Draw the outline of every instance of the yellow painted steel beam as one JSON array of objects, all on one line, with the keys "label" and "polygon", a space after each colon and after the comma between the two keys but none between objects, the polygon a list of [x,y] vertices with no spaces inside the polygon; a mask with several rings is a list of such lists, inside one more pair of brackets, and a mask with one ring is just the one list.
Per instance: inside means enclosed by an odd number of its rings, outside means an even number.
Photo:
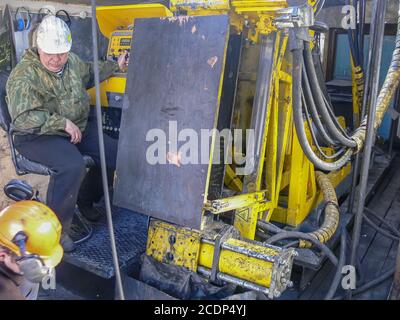
[{"label": "yellow painted steel beam", "polygon": [[234,170],[232,168],[229,164],[225,166],[225,170],[224,184],[229,188],[238,192],[242,192],[243,188],[243,184],[241,180],[236,174]]},{"label": "yellow painted steel beam", "polygon": [[204,205],[204,209],[214,214],[218,214],[242,208],[251,207],[263,202],[268,202],[265,191],[261,191],[259,192],[249,193],[221,199],[213,200],[212,201],[208,200]]}]

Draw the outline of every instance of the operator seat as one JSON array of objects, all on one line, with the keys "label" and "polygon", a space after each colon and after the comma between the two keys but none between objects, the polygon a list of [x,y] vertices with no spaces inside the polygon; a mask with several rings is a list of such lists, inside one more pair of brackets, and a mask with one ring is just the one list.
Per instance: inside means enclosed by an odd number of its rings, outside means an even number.
[{"label": "operator seat", "polygon": [[[6,84],[9,74],[9,73],[0,69],[0,126],[7,134],[12,159],[17,175],[35,174],[48,176],[53,173],[51,169],[44,165],[30,160],[18,153],[14,146],[14,142],[13,139],[15,131],[13,127],[6,100]],[[79,222],[87,234],[83,237],[74,243],[80,243],[90,238],[92,234],[92,227],[85,221],[80,212],[76,209],[75,214]],[[95,165],[94,161],[90,156],[84,155],[83,157],[86,167],[91,167]]]}]

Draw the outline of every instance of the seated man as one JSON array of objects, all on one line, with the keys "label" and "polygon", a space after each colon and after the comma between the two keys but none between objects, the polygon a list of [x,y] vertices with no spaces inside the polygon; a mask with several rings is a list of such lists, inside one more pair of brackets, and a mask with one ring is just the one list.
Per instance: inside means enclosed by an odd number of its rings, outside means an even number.
[{"label": "seated man", "polygon": [[[46,16],[37,29],[37,48],[29,49],[11,73],[6,86],[8,105],[13,125],[17,132],[15,136],[15,147],[22,155],[31,160],[45,165],[53,171],[49,183],[46,203],[57,215],[63,226],[61,242],[65,252],[74,251],[75,245],[68,235],[76,203],[84,216],[91,220],[96,220],[99,216],[92,204],[102,199],[102,191],[98,138],[96,121],[90,121],[89,116],[90,103],[86,88],[94,81],[93,64],[84,62],[70,51],[72,43],[70,30],[64,21],[54,16]],[[104,80],[120,69],[126,68],[127,58],[123,53],[116,62],[112,61],[100,62],[100,80]],[[105,134],[104,138],[107,168],[111,177],[116,166],[117,142]],[[82,154],[92,157],[96,164],[87,174]]]},{"label": "seated man", "polygon": [[0,212],[0,300],[21,300],[25,299],[36,300],[39,286],[45,276],[49,274],[50,269],[58,265],[62,258],[63,254],[63,250],[60,245],[61,225],[54,212],[49,208],[43,204],[35,201],[20,201],[9,206]]}]

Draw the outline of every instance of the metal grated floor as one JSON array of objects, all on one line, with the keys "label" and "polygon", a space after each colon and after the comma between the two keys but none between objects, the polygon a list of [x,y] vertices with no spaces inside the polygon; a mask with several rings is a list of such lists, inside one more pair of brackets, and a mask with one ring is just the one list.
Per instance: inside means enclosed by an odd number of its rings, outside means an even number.
[{"label": "metal grated floor", "polygon": [[[121,270],[127,272],[139,264],[140,255],[145,252],[147,237],[147,225],[148,217],[129,210],[116,207],[112,207],[113,219],[118,256]],[[78,245],[76,250],[70,253],[64,255],[64,261],[71,264],[93,273],[101,277],[108,279],[113,277],[115,273],[112,257],[110,241],[105,213],[97,224],[92,224],[93,228],[93,234],[90,239]]]}]

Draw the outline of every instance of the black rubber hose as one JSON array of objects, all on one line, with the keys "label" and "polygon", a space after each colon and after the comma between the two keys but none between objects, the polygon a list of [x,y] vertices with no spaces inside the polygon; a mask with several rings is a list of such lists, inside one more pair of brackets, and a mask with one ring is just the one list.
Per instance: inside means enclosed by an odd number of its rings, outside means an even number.
[{"label": "black rubber hose", "polygon": [[338,266],[338,260],[336,256],[334,254],[329,248],[314,237],[309,235],[302,232],[292,231],[286,231],[277,234],[271,237],[267,240],[266,241],[267,244],[272,244],[278,241],[280,241],[286,239],[300,239],[305,240],[311,242],[324,253],[334,266]]},{"label": "black rubber hose", "polygon": [[335,275],[330,287],[325,297],[325,300],[329,300],[333,299],[335,292],[336,292],[339,285],[340,281],[342,278],[342,270],[346,262],[346,249],[347,241],[346,232],[345,228],[342,228],[341,236],[340,253],[339,261]]},{"label": "black rubber hose", "polygon": [[260,220],[258,221],[257,222],[257,227],[258,227],[266,231],[273,233],[277,233],[284,232],[285,230],[280,228],[277,226],[269,222]]},{"label": "black rubber hose", "polygon": [[363,220],[374,229],[379,233],[384,236],[395,241],[400,241],[400,238],[391,234],[385,230],[376,225],[373,221],[371,221],[364,213],[363,218]]},{"label": "black rubber hose", "polygon": [[318,114],[317,108],[316,108],[314,99],[313,99],[309,81],[306,73],[304,68],[302,68],[302,84],[305,99],[310,111],[311,116],[315,125],[323,140],[327,145],[334,146],[338,144],[329,136],[324,127]]},{"label": "black rubber hose", "polygon": [[326,107],[325,101],[322,93],[320,87],[314,66],[312,55],[310,47],[307,44],[305,47],[304,54],[305,66],[308,77],[310,81],[311,89],[318,109],[326,126],[328,131],[332,137],[339,142],[344,146],[351,148],[356,148],[357,144],[355,141],[344,136],[337,127],[338,123],[337,124],[336,118],[332,118]]},{"label": "black rubber hose", "polygon": [[345,154],[341,158],[334,162],[326,162],[320,159],[313,151],[307,139],[307,136],[305,132],[303,118],[301,96],[301,83],[303,62],[302,51],[301,49],[295,49],[292,51],[293,55],[292,90],[293,108],[293,117],[296,131],[300,144],[302,147],[303,151],[309,160],[319,169],[325,171],[336,171],[343,167],[350,159],[352,155],[352,150],[347,150]]},{"label": "black rubber hose", "polygon": [[[352,293],[353,296],[360,294],[372,288],[386,280],[392,276],[395,272],[395,268],[392,268],[384,273],[380,276],[375,279],[364,284],[360,287],[359,288],[354,290]],[[345,298],[342,296],[338,296],[332,299],[335,300],[341,300]]]},{"label": "black rubber hose", "polygon": [[333,120],[334,124],[337,128],[342,134],[342,135],[348,139],[352,139],[351,138],[337,120],[335,114],[333,110],[333,107],[326,98],[324,95],[323,97],[325,104],[325,106],[327,111],[330,115],[332,120]]},{"label": "black rubber hose", "polygon": [[335,115],[333,106],[331,104],[324,94],[323,95],[324,90],[327,91],[327,87],[323,90],[320,86],[326,87],[323,82],[320,82],[316,71],[314,59],[312,55],[311,49],[307,46],[304,53],[305,59],[309,59],[309,66],[305,63],[306,68],[311,68],[310,75],[316,75],[315,82],[319,88],[313,87],[314,92],[317,96],[317,99],[321,98],[324,103],[320,104],[317,104],[317,109],[319,110],[323,107],[321,116],[328,113],[330,117],[326,118],[328,119],[323,121],[329,121],[333,127],[339,131],[346,139],[351,140],[349,136],[340,124]]},{"label": "black rubber hose", "polygon": [[[322,66],[321,59],[320,49],[318,50],[315,46],[312,51],[312,53],[313,61],[317,76],[319,83],[323,84],[325,81],[325,77]],[[331,100],[329,95],[327,86],[323,85],[321,89],[324,96],[331,104]]]},{"label": "black rubber hose", "polygon": [[334,154],[330,156],[328,155],[324,152],[319,144],[316,134],[312,125],[307,105],[305,101],[304,95],[302,93],[302,97],[304,109],[306,117],[306,119],[310,132],[313,142],[320,154],[326,159],[334,159],[341,155],[346,150],[343,147],[338,151]]},{"label": "black rubber hose", "polygon": [[398,230],[394,227],[387,221],[383,218],[377,215],[374,211],[367,207],[365,207],[364,211],[371,215],[375,218],[382,222],[389,230],[389,231],[393,232],[396,236],[400,237],[400,231]]}]

